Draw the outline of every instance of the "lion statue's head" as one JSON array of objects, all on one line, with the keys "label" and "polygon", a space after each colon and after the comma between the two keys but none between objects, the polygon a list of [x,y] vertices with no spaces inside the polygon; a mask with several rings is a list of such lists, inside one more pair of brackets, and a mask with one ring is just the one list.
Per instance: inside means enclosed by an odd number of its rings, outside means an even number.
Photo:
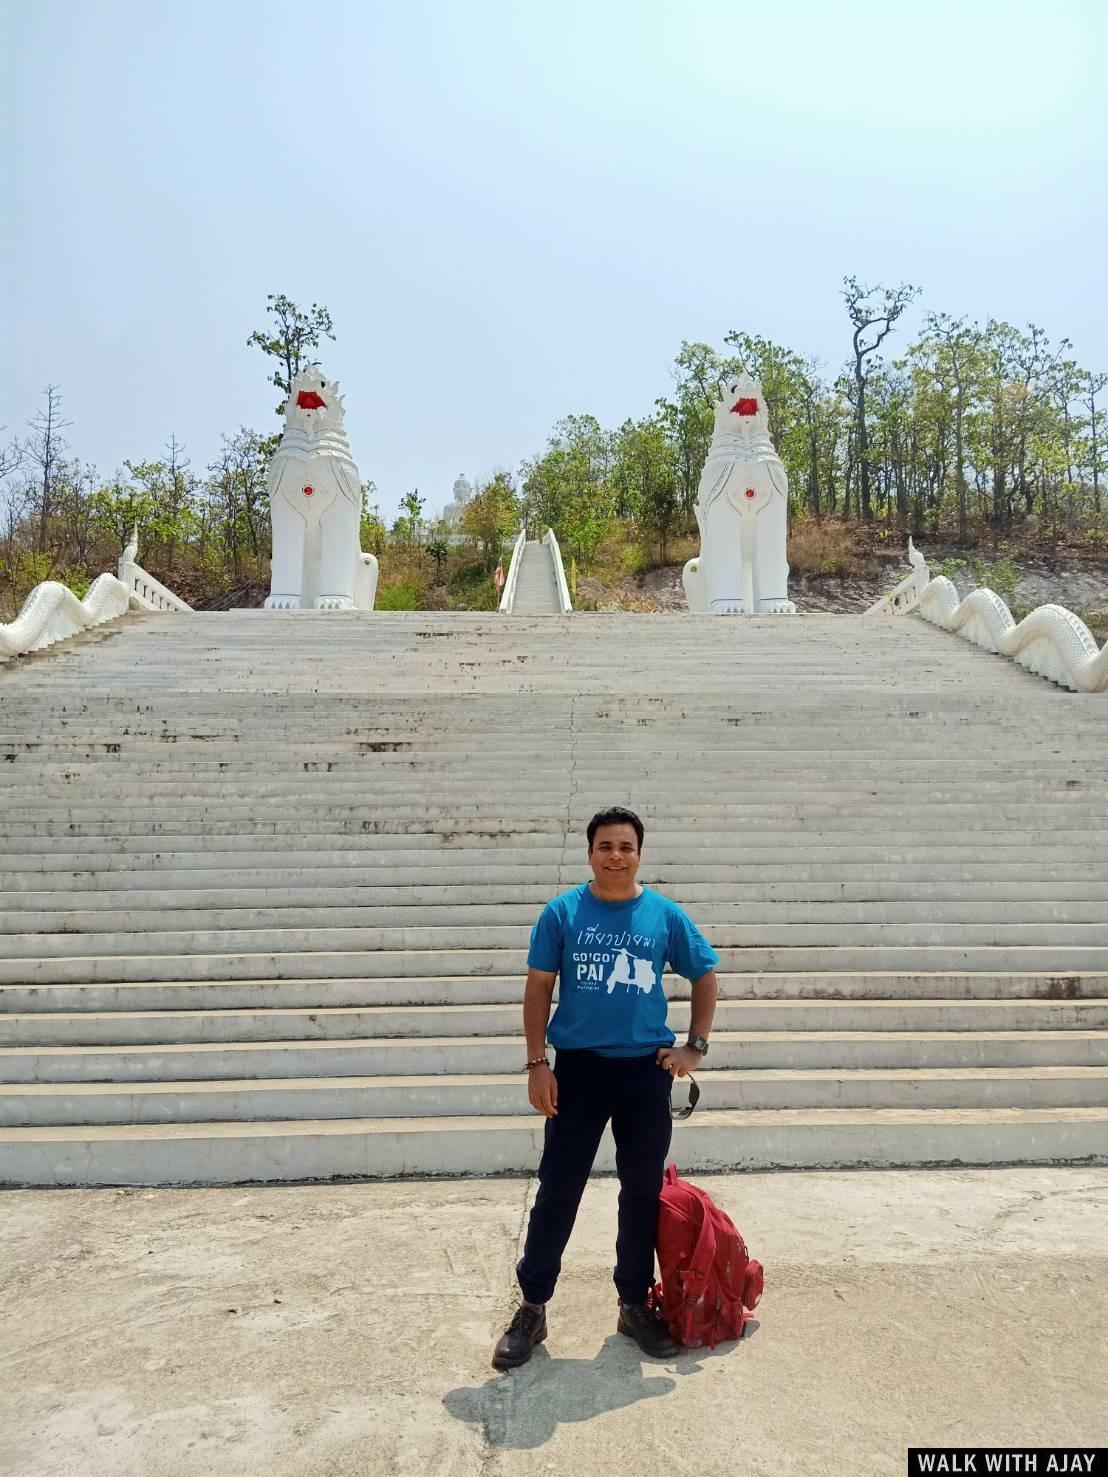
[{"label": "lion statue's head", "polygon": [[344,405],[338,382],[328,377],[319,366],[309,365],[302,368],[294,378],[285,408],[286,430],[296,429],[318,437],[329,431],[340,430],[344,427]]},{"label": "lion statue's head", "polygon": [[748,375],[742,374],[725,386],[722,397],[714,407],[715,434],[741,434],[756,438],[769,436],[768,417],[761,384]]}]

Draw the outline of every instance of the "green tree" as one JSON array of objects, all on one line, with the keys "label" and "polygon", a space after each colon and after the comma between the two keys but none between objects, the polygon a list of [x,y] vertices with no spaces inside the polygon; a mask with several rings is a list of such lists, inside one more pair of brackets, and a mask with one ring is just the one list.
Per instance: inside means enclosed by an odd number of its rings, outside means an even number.
[{"label": "green tree", "polygon": [[211,538],[220,563],[237,585],[243,580],[249,560],[251,578],[256,575],[259,561],[270,555],[271,531],[267,479],[268,464],[264,452],[264,440],[254,431],[242,426],[236,434],[223,436],[220,452],[210,464],[204,490],[207,501],[206,533]]},{"label": "green tree", "polygon": [[137,527],[141,546],[145,532],[155,511],[154,499],[148,490],[126,479],[121,469],[111,481],[97,489],[91,496],[98,530],[112,540],[115,554],[121,554]]},{"label": "green tree", "polygon": [[923,336],[916,348],[917,362],[929,377],[932,394],[942,397],[944,420],[949,424],[952,443],[954,490],[958,537],[962,543],[967,539],[969,515],[967,471],[967,419],[975,406],[983,365],[982,352],[982,334],[978,327],[944,313],[927,314]]},{"label": "green tree", "polygon": [[435,562],[435,575],[436,583],[442,582],[450,547],[445,538],[440,536],[432,536],[425,547],[425,553]]},{"label": "green tree", "polygon": [[524,466],[523,511],[526,526],[536,536],[550,526],[582,562],[588,562],[613,524],[618,496],[618,479],[611,476],[616,459],[612,438],[592,415],[569,415],[556,423],[545,454]]},{"label": "green tree", "polygon": [[610,482],[616,498],[615,510],[618,516],[635,518],[646,532],[654,534],[659,540],[661,562],[665,564],[668,541],[679,524],[682,513],[682,503],[673,457],[673,450],[662,418],[656,417],[635,423],[628,421],[620,428]]},{"label": "green tree", "polygon": [[255,346],[278,361],[271,381],[282,393],[282,398],[276,409],[277,415],[283,415],[293,381],[303,365],[312,365],[318,362],[308,357],[309,351],[318,348],[323,337],[336,341],[331,317],[326,308],[314,303],[306,312],[285,295],[268,294],[266,312],[273,315],[274,322],[252,332],[247,340],[248,346]]},{"label": "green tree", "polygon": [[370,480],[362,483],[362,510],[360,522],[360,547],[363,551],[379,557],[384,553],[387,546],[388,532],[380,513],[376,497],[376,487],[374,481]]},{"label": "green tree", "polygon": [[422,515],[426,500],[419,495],[418,488],[406,494],[400,501],[400,514],[393,527],[393,533],[410,553],[420,544],[423,528]]},{"label": "green tree", "polygon": [[500,471],[481,487],[465,505],[460,520],[461,531],[476,542],[483,551],[486,569],[491,572],[499,560],[504,540],[519,527],[520,504],[509,473]]},{"label": "green tree", "polygon": [[713,407],[721,392],[726,378],[741,371],[737,361],[725,359],[707,344],[683,341],[671,371],[674,387],[672,395],[656,400],[656,408],[672,447],[672,459],[686,524],[691,527],[699,477],[710,445],[714,424]]},{"label": "green tree", "polygon": [[1099,517],[1102,511],[1100,484],[1101,477],[1108,469],[1108,462],[1105,458],[1105,408],[1097,403],[1098,398],[1108,386],[1108,374],[1086,372],[1082,379],[1081,392],[1082,406],[1089,413],[1084,425],[1084,454],[1083,463],[1090,473],[1094,513]]},{"label": "green tree", "polygon": [[[188,459],[174,434],[167,445],[164,459],[151,462],[125,462],[126,469],[149,497],[153,508],[144,533],[152,545],[150,556],[160,565],[160,572],[168,579],[176,565],[178,548],[194,536],[198,527],[197,493],[198,481],[191,472]],[[148,552],[144,543],[144,558]]]},{"label": "green tree", "polygon": [[71,569],[87,570],[98,533],[98,516],[94,496],[99,480],[95,469],[75,460],[59,463],[54,498],[54,512],[65,547],[65,564]]},{"label": "green tree", "polygon": [[855,440],[855,460],[859,476],[861,516],[868,522],[873,519],[866,398],[868,363],[906,308],[918,296],[919,289],[906,283],[890,290],[881,286],[866,287],[851,275],[843,279],[842,295],[854,330],[852,338],[853,360],[853,401],[856,419]]},{"label": "green tree", "polygon": [[37,552],[47,554],[48,537],[57,473],[68,448],[63,432],[72,424],[63,419],[61,411],[61,394],[58,386],[51,384],[44,389],[44,405],[28,422],[31,434],[19,444],[20,459],[25,466],[36,469],[33,482],[28,481],[28,491],[35,490],[38,531]]}]

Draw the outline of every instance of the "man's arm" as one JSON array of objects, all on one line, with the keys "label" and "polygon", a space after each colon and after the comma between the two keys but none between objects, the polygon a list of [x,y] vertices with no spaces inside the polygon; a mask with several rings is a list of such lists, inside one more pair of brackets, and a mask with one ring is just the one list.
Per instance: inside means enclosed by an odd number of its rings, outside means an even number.
[{"label": "man's arm", "polygon": [[[718,983],[714,967],[691,983],[691,1007],[689,1035],[708,1038],[713,1023],[718,993]],[[699,1053],[689,1046],[675,1046],[668,1048],[660,1048],[656,1058],[659,1064],[680,1078],[698,1067],[703,1059]]]},{"label": "man's arm", "polygon": [[713,1024],[718,994],[718,983],[715,970],[713,967],[691,983],[691,1010],[689,1035],[708,1038]]},{"label": "man's arm", "polygon": [[[557,973],[528,968],[523,1005],[523,1020],[526,1043],[526,1061],[532,1061],[541,1058],[546,1054],[546,1034]],[[557,1082],[549,1066],[541,1065],[528,1069],[528,1093],[531,1106],[548,1117],[557,1116]]]},{"label": "man's arm", "polygon": [[546,1034],[550,1013],[553,992],[557,976],[555,972],[549,972],[530,967],[527,974],[523,1006],[523,1020],[526,1042],[526,1057],[528,1061],[543,1057],[546,1049]]}]

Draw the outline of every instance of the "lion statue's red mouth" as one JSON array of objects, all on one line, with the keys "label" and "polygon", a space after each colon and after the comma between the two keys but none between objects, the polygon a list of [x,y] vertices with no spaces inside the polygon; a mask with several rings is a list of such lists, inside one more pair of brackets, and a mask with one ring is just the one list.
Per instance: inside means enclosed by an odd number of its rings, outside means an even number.
[{"label": "lion statue's red mouth", "polygon": [[297,407],[304,410],[312,410],[326,407],[326,403],[320,395],[314,390],[306,391],[301,390],[297,396]]}]

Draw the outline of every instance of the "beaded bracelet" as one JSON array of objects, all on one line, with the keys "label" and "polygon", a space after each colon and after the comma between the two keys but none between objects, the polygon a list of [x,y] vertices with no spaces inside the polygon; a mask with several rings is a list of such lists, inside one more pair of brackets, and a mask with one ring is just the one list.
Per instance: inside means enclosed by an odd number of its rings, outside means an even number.
[{"label": "beaded bracelet", "polygon": [[549,1058],[545,1056],[526,1062],[522,1070],[527,1071],[540,1065],[550,1065]]}]

